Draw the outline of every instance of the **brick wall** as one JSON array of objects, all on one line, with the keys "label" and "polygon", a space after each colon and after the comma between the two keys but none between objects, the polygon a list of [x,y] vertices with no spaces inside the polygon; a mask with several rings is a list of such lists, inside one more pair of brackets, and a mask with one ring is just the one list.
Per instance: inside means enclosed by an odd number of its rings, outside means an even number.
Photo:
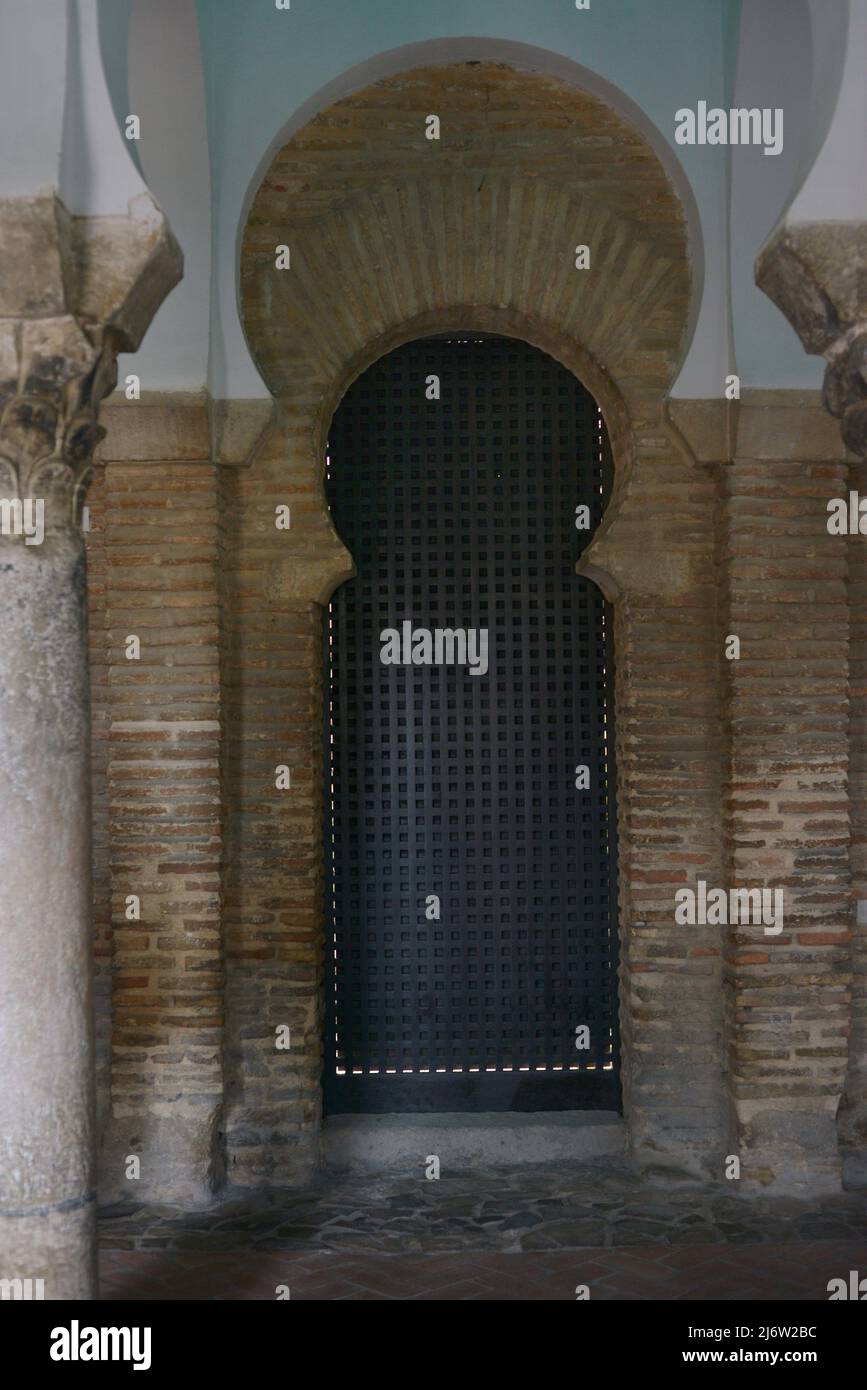
[{"label": "brick wall", "polygon": [[[318,1160],[320,1043],[322,1023],[321,685],[320,608],[281,581],[288,552],[303,566],[305,549],[303,517],[311,492],[294,474],[283,431],[272,431],[251,470],[223,475],[225,547],[224,686],[226,825],[224,880],[224,919],[226,962],[226,1147],[230,1181],[246,1185],[303,1181]],[[295,531],[276,530],[275,507],[290,501]],[[290,788],[278,791],[275,771],[280,764],[290,769]],[[277,1048],[277,1030],[282,1025],[290,1029],[290,1047]]]},{"label": "brick wall", "polygon": [[[621,903],[623,1071],[625,1109],[629,1122],[631,1151],[645,1167],[695,1171],[706,1176],[720,1174],[725,1122],[719,928],[678,926],[674,919],[674,892],[700,878],[718,881],[721,870],[720,776],[722,739],[717,632],[718,577],[714,544],[717,480],[712,470],[689,464],[660,437],[653,452],[648,447],[636,470],[629,506],[624,507],[606,544],[590,552],[617,573],[627,556],[633,558],[615,614]],[[660,581],[676,558],[676,571],[667,584]]]},{"label": "brick wall", "polygon": [[[729,1151],[741,1154],[746,1178],[759,1182],[833,1181],[839,1166],[834,1117],[850,1056],[841,1134],[854,1165],[863,1151],[863,973],[850,1011],[851,881],[864,894],[857,826],[863,826],[860,597],[863,578],[856,544],[826,534],[826,501],[849,487],[833,427],[814,402],[744,403],[735,462],[714,463],[680,448],[646,415],[636,424],[628,482],[584,560],[613,586],[617,667],[624,1089],[632,1152],[643,1165],[719,1174]],[[101,463],[90,496],[89,569],[93,719],[97,1010],[102,1108],[110,1116],[102,1169],[103,1191],[129,1191],[122,1160],[140,1153],[143,1183],[163,1196],[205,1201],[225,1162],[232,1182],[302,1182],[314,1171],[319,1150],[323,927],[321,834],[322,602],[352,568],[328,517],[306,415],[289,416],[266,433],[251,466],[222,468],[188,459],[137,460],[131,405],[108,436],[120,458]],[[674,892],[702,877],[711,884],[786,887],[786,931],[781,935],[674,924]],[[200,420],[165,403],[176,453],[194,452]],[[726,634],[742,638],[740,662],[723,661]],[[290,503],[293,527],[277,530],[274,508]],[[124,917],[129,893],[141,896],[141,920]],[[125,638],[141,639],[141,661],[126,661]],[[291,789],[276,789],[275,769],[291,767]],[[274,1045],[280,1024],[292,1030],[289,1050]],[[850,689],[853,786],[847,782]],[[620,418],[614,432],[622,452],[629,444]]]},{"label": "brick wall", "polygon": [[[353,568],[325,508],[321,478],[329,419],[353,377],[393,346],[425,333],[463,328],[521,336],[566,364],[596,396],[606,416],[617,468],[612,503],[581,565],[614,601],[617,677],[623,1094],[632,1154],[645,1166],[721,1176],[727,1153],[741,1152],[751,1182],[833,1182],[839,1165],[834,1126],[847,1061],[853,874],[863,892],[865,795],[847,787],[850,657],[854,768],[863,765],[863,624],[847,630],[853,602],[863,597],[863,566],[825,532],[825,499],[846,480],[835,429],[815,401],[743,402],[737,447],[715,429],[717,402],[692,403],[685,435],[667,423],[664,408],[690,319],[690,254],[682,209],[656,157],[640,136],[594,97],[496,64],[471,64],[389,78],[324,112],[278,152],[251,206],[241,254],[241,300],[248,341],[281,412],[253,453],[224,462],[214,423],[229,427],[235,403],[132,403],[117,410],[92,496],[91,571],[97,920],[102,1092],[108,1085],[106,953],[110,942],[114,983],[111,1112],[102,1186],[123,1191],[122,1155],[141,1151],[144,1183],[162,1195],[204,1201],[223,1172],[241,1185],[304,1181],[319,1157],[323,931],[321,827],[322,605]],[[719,886],[785,883],[788,931],[771,942],[726,928],[676,925],[675,891],[701,879]],[[850,1058],[844,1139],[853,1147],[865,1092],[862,1051]],[[422,133],[428,112],[441,115],[445,143],[433,149]],[[133,631],[143,639],[142,661],[126,662],[122,640]],[[592,273],[575,270],[575,244],[591,246]],[[728,632],[742,637],[741,662],[723,660]],[[142,921],[125,921],[123,902],[140,891]],[[864,1049],[863,955],[855,1027]],[[275,269],[275,246],[290,245],[292,270]],[[275,528],[276,505],[292,507],[291,530]],[[277,765],[291,768],[291,788],[275,787]],[[291,1047],[277,1047],[277,1028],[289,1027]],[[461,161],[438,158],[458,141]]]},{"label": "brick wall", "polygon": [[[223,978],[220,883],[221,856],[219,622],[217,586],[217,495],[212,464],[155,461],[103,463],[98,488],[91,494],[91,607],[98,681],[93,685],[97,891],[102,912],[110,889],[113,992],[110,1117],[103,1150],[102,1185],[105,1192],[127,1192],[126,1158],[139,1155],[142,1174],[134,1191],[200,1200],[218,1178],[215,1138],[222,1102]],[[140,659],[127,659],[127,638],[139,638]],[[104,1031],[107,1008],[100,1002],[100,1028]],[[98,942],[104,959],[106,929]],[[128,899],[139,898],[139,917]]]},{"label": "brick wall", "polygon": [[783,888],[784,931],[769,936],[761,926],[732,926],[727,933],[725,982],[728,1013],[729,1075],[737,1144],[745,1179],[835,1187],[839,1179],[836,1115],[846,1069],[850,1008],[852,901],[849,832],[848,738],[849,612],[847,541],[827,534],[827,500],[846,491],[847,469],[833,421],[819,414],[814,399],[801,408],[789,404],[795,393],[770,394],[742,407],[735,458],[726,472],[726,629],[740,638],[741,658],[728,662],[731,731],[726,796],[728,877],[731,886]]}]

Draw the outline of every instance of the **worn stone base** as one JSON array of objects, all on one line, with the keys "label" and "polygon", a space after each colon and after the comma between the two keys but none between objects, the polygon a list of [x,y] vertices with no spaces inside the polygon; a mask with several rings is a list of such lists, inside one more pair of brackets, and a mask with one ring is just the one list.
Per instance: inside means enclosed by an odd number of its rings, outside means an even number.
[{"label": "worn stone base", "polygon": [[830,1109],[823,1114],[791,1103],[778,1102],[766,1108],[754,1108],[743,1128],[744,1155],[742,1159],[741,1180],[745,1191],[772,1188],[774,1193],[806,1197],[840,1193],[842,1185],[842,1165],[837,1143],[836,1117]]},{"label": "worn stone base", "polygon": [[269,1116],[259,1111],[230,1110],[227,1114],[225,1129],[228,1136],[226,1170],[227,1181],[232,1187],[251,1188],[277,1186],[302,1187],[314,1180],[321,1167],[321,1139],[319,1130],[307,1127],[294,1130],[288,1125],[284,1109]]},{"label": "worn stone base", "polygon": [[44,1280],[44,1300],[89,1300],[96,1297],[96,1203],[94,1195],[72,1210],[61,1207],[35,1209],[28,1215],[14,1214],[0,1216],[0,1279]]},{"label": "worn stone base", "polygon": [[566,1112],[538,1114],[493,1113],[345,1115],[330,1117],[323,1125],[323,1159],[326,1167],[339,1172],[369,1173],[384,1172],[407,1174],[422,1171],[430,1154],[439,1158],[441,1170],[561,1162],[569,1164],[607,1155],[622,1155],[625,1143],[625,1124],[615,1112]]},{"label": "worn stone base", "polygon": [[[201,1115],[187,1116],[177,1113],[177,1106],[168,1102],[164,1114],[148,1111],[112,1118],[100,1155],[99,1170],[99,1193],[101,1201],[115,1201],[130,1198],[194,1208],[207,1207],[212,1203],[225,1178],[219,1135],[220,1108],[203,1107]],[[131,1155],[140,1158],[140,1178],[127,1177]]]},{"label": "worn stone base", "polygon": [[680,1148],[668,1134],[662,1136],[664,1143],[657,1142],[651,1130],[644,1139],[630,1145],[630,1157],[636,1171],[646,1180],[664,1185],[671,1185],[686,1182],[705,1182],[718,1177],[723,1163],[718,1164],[703,1152],[691,1148],[686,1142]]}]

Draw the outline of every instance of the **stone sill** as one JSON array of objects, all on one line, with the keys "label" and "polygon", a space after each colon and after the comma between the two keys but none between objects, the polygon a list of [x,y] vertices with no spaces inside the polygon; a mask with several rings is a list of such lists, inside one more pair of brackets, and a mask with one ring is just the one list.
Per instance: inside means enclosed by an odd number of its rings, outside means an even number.
[{"label": "stone sill", "polygon": [[437,1155],[443,1171],[480,1166],[491,1167],[554,1163],[575,1163],[602,1157],[624,1154],[626,1129],[621,1115],[607,1111],[584,1111],[580,1112],[387,1114],[351,1114],[328,1117],[324,1122],[322,1136],[324,1165],[331,1171],[366,1173],[422,1172],[427,1155]]}]

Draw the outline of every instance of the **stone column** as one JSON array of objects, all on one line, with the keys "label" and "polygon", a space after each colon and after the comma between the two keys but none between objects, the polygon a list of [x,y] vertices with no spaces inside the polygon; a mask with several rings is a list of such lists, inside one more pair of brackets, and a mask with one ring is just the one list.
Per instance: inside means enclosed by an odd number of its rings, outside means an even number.
[{"label": "stone column", "polygon": [[115,353],[135,349],[157,305],[180,276],[180,252],[149,198],[131,208],[129,217],[71,218],[55,197],[9,199],[0,205],[0,773],[0,1050],[3,1072],[0,1088],[0,1279],[43,1279],[46,1299],[89,1298],[95,1293],[93,1055],[91,1004],[91,917],[89,729],[84,556],[80,514],[94,446],[103,433],[97,421],[99,402],[115,385]]}]

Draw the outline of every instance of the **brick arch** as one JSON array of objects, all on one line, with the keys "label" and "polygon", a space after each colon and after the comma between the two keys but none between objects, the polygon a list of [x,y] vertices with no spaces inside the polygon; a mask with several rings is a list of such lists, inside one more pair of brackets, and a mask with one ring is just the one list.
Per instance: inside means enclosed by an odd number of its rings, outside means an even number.
[{"label": "brick arch", "polygon": [[[680,357],[690,315],[690,260],[685,211],[659,158],[641,133],[600,98],[538,73],[520,72],[499,62],[416,69],[378,82],[323,110],[276,153],[252,200],[241,239],[239,296],[249,347],[266,382],[278,400],[297,386],[297,368],[329,381],[341,362],[401,320],[445,304],[496,305],[557,320],[609,372],[665,391]],[[290,242],[293,255],[293,273],[272,275],[275,245]],[[573,268],[574,245],[590,243],[594,269],[584,275]],[[425,117],[433,111],[441,118],[441,140],[424,139]]]},{"label": "brick arch", "polygon": [[[719,871],[719,711],[716,679],[714,541],[692,524],[697,512],[715,507],[715,483],[671,439],[663,420],[665,398],[684,350],[690,317],[690,250],[683,208],[657,156],[637,130],[597,97],[551,78],[492,63],[466,63],[401,73],[356,93],[321,112],[277,153],[252,201],[240,246],[240,301],[249,347],[280,408],[280,422],[239,487],[238,510],[262,517],[272,499],[292,493],[301,519],[288,552],[258,525],[257,539],[239,543],[269,574],[265,590],[274,602],[309,615],[312,670],[308,714],[290,726],[309,781],[282,827],[312,873],[321,875],[318,735],[321,673],[316,635],[323,602],[353,568],[328,514],[322,486],[325,435],[334,410],[351,381],[384,352],[426,332],[474,328],[524,338],[568,366],[597,398],[609,425],[616,465],[615,492],[581,567],[616,603],[623,1092],[631,1148],[645,1162],[708,1171],[723,1150],[722,1023],[717,942],[697,928],[687,948],[673,923],[672,885],[683,881],[684,851],[706,876]],[[297,1001],[305,1040],[291,1063],[300,1100],[282,1122],[271,1097],[286,1093],[286,1059],[275,1060],[266,1036],[256,1082],[243,1072],[245,1046],[235,1046],[226,1127],[230,1163],[244,1180],[244,1144],[268,1148],[262,1136],[288,1123],[294,1147],[314,1161],[317,1147],[321,973],[313,984],[307,967]],[[256,899],[248,887],[249,929],[240,917],[228,939],[228,1056],[254,1010],[286,996],[286,968],[251,966]],[[321,900],[312,891],[306,915],[309,966],[316,972],[322,941]],[[685,1029],[671,1024],[685,985],[695,1006]],[[578,243],[590,246],[591,271],[576,270],[573,254]],[[440,144],[424,138],[426,115],[442,119]],[[291,270],[275,269],[275,247],[290,247]]]}]

